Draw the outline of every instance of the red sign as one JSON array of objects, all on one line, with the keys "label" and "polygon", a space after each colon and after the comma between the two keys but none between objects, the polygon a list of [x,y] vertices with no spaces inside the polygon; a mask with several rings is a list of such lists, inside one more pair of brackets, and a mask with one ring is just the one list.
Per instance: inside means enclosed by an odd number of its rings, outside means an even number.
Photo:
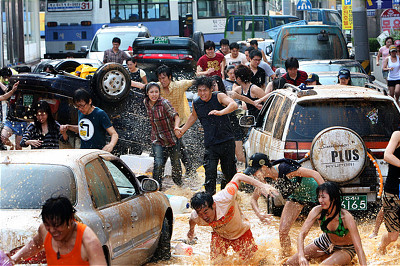
[{"label": "red sign", "polygon": [[400,12],[394,9],[386,9],[381,15],[381,25],[382,31],[387,31],[390,33],[391,30],[400,30]]}]

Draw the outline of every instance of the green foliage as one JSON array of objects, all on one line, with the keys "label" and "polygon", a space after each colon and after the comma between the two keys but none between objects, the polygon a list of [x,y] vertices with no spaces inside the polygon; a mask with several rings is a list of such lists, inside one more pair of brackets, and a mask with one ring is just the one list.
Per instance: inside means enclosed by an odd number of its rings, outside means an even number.
[{"label": "green foliage", "polygon": [[377,52],[379,50],[380,46],[380,45],[376,38],[369,38],[369,48],[370,52]]}]

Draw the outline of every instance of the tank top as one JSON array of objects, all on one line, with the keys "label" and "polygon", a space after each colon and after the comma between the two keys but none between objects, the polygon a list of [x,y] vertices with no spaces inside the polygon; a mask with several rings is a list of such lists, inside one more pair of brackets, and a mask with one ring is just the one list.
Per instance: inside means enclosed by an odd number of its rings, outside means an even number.
[{"label": "tank top", "polygon": [[139,69],[135,72],[131,72],[129,73],[132,81],[140,82],[144,82],[143,81],[140,74],[141,69]]},{"label": "tank top", "polygon": [[[259,111],[254,105],[246,103],[249,115],[252,115],[257,118]],[[242,89],[242,95],[254,101],[258,99],[259,98],[255,98],[251,97],[251,86],[252,88],[253,84],[251,84],[246,94],[245,94]]]},{"label": "tank top", "polygon": [[388,57],[388,68],[392,68],[393,67],[394,69],[390,71],[389,72],[388,76],[388,80],[400,80],[400,67],[399,56],[396,56],[397,61],[394,64],[391,60],[391,57]]},{"label": "tank top", "polygon": [[199,97],[194,100],[193,105],[200,121],[204,129],[204,144],[206,148],[207,148],[213,145],[222,143],[230,140],[234,140],[234,136],[230,121],[228,115],[217,116],[215,115],[208,115],[210,111],[215,110],[221,110],[225,108],[218,100],[218,92],[213,92],[211,99],[207,102],[204,101]]},{"label": "tank top", "polygon": [[46,256],[48,266],[49,265],[89,265],[89,261],[83,261],[81,255],[81,250],[83,233],[87,226],[84,224],[76,222],[77,226],[77,233],[74,247],[70,253],[63,255],[61,255],[60,259],[57,259],[57,254],[54,250],[52,246],[52,237],[50,233],[47,233],[45,238],[44,245]]},{"label": "tank top", "polygon": [[[388,174],[384,188],[385,192],[391,193],[392,194],[399,195],[400,174],[400,168],[389,164]],[[400,158],[400,147],[399,147],[395,149],[394,154],[395,157]]]}]

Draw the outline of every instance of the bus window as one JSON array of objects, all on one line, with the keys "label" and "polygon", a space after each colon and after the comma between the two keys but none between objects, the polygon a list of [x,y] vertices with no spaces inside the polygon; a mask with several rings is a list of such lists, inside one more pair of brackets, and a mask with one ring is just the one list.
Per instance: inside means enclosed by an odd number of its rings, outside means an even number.
[{"label": "bus window", "polygon": [[227,0],[226,2],[227,7],[227,11],[229,15],[250,15],[251,13],[251,1],[232,0]]},{"label": "bus window", "polygon": [[157,0],[137,1],[133,1],[137,3],[133,3],[128,1],[110,0],[110,18],[112,23],[132,21],[160,20],[166,20],[170,19],[169,4],[169,0]]},{"label": "bus window", "polygon": [[197,1],[198,11],[198,18],[222,17],[225,16],[224,1],[222,0],[216,0],[218,1],[212,0],[199,0]]}]

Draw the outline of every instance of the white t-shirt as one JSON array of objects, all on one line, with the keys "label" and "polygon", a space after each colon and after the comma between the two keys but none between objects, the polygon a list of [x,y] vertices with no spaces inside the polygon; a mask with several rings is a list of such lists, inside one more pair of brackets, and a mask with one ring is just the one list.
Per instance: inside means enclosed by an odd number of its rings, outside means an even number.
[{"label": "white t-shirt", "polygon": [[240,64],[241,64],[245,65],[247,62],[246,55],[240,52],[236,58],[232,58],[230,53],[226,55],[225,56],[226,62],[226,66],[228,66],[232,65],[236,66]]}]

